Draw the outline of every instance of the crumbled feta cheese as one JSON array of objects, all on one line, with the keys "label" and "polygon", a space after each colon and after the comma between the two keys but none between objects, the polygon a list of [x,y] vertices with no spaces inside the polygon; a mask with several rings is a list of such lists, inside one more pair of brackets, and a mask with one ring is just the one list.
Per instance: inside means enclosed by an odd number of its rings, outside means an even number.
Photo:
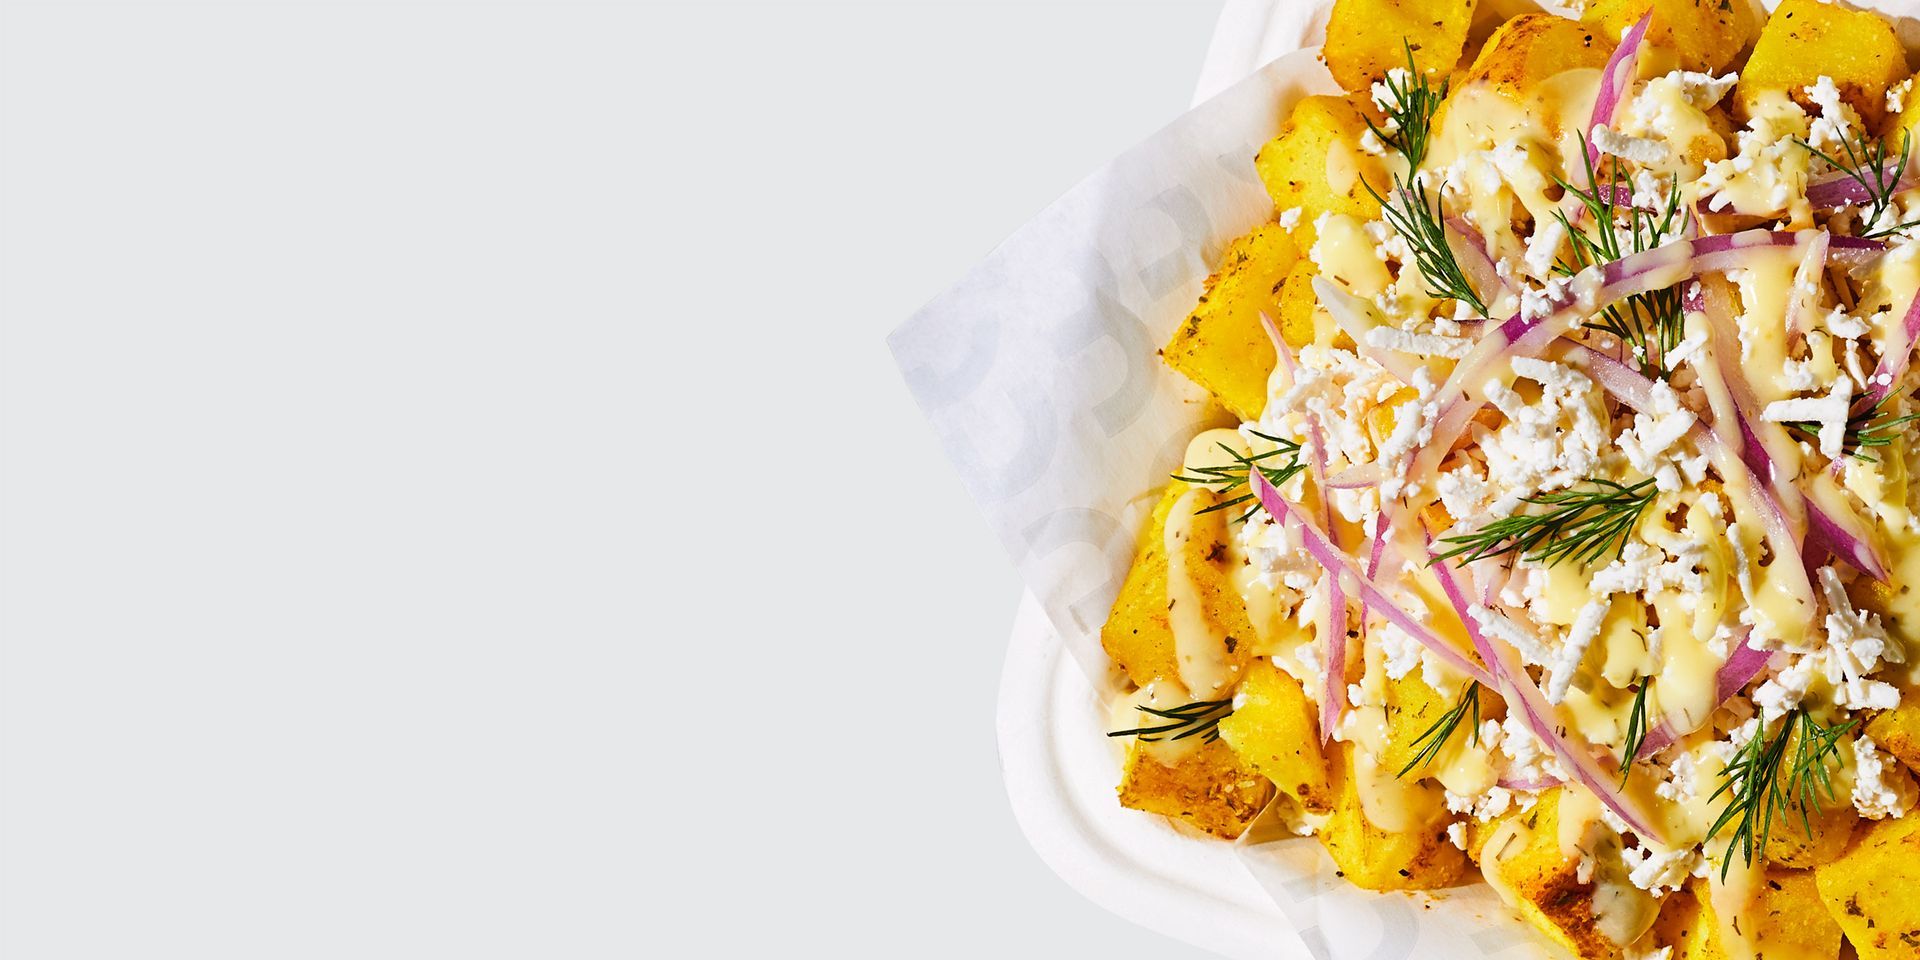
[{"label": "crumbled feta cheese", "polygon": [[1805,112],[1783,91],[1769,91],[1753,103],[1747,127],[1737,134],[1738,152],[1731,158],[1707,163],[1694,185],[1698,196],[1708,199],[1708,208],[1759,216],[1779,215],[1798,199],[1803,203],[1809,155],[1794,138],[1807,137],[1808,120]]},{"label": "crumbled feta cheese", "polygon": [[1373,128],[1369,128],[1360,135],[1359,144],[1362,150],[1370,155],[1384,156],[1387,150],[1387,146],[1375,132]]},{"label": "crumbled feta cheese", "polygon": [[1566,226],[1558,219],[1551,219],[1536,227],[1528,242],[1523,260],[1529,276],[1542,281],[1548,281],[1553,278],[1552,271],[1560,247],[1567,237]]},{"label": "crumbled feta cheese", "polygon": [[1904,112],[1905,99],[1911,91],[1914,81],[1913,77],[1909,77],[1898,84],[1891,86],[1887,91],[1885,97],[1886,110],[1891,114],[1898,114]]},{"label": "crumbled feta cheese", "polygon": [[1626,543],[1620,555],[1592,577],[1589,586],[1593,594],[1602,597],[1617,593],[1638,594],[1649,588],[1654,571],[1664,560],[1664,554],[1642,542],[1635,540]]},{"label": "crumbled feta cheese", "polygon": [[1294,206],[1280,212],[1277,221],[1279,226],[1284,230],[1291,231],[1297,228],[1303,213],[1302,208]]},{"label": "crumbled feta cheese", "polygon": [[1594,148],[1601,153],[1645,165],[1664,163],[1670,156],[1670,149],[1667,144],[1656,140],[1623,134],[1605,125],[1593,127],[1591,142]]},{"label": "crumbled feta cheese", "polygon": [[1414,80],[1412,75],[1406,68],[1396,67],[1387,71],[1384,81],[1375,81],[1370,88],[1371,99],[1383,114],[1391,114],[1400,108],[1401,104],[1394,92],[1396,88],[1404,90],[1409,88]]},{"label": "crumbled feta cheese", "polygon": [[1667,451],[1691,430],[1696,420],[1695,415],[1680,404],[1678,394],[1664,381],[1655,381],[1651,393],[1651,410],[1647,413],[1636,413],[1632,427],[1617,439],[1618,446],[1636,470],[1648,475],[1656,475],[1665,462],[1663,458]]},{"label": "crumbled feta cheese", "polygon": [[1813,358],[1803,360],[1787,359],[1783,361],[1782,381],[1787,388],[1796,391],[1805,391],[1812,390],[1816,383]]},{"label": "crumbled feta cheese", "polygon": [[1654,849],[1642,838],[1641,845],[1622,850],[1622,861],[1629,870],[1629,880],[1633,885],[1656,895],[1666,891],[1677,890],[1686,883],[1700,857],[1698,847],[1686,847],[1671,851]]},{"label": "crumbled feta cheese", "polygon": [[1454,821],[1447,826],[1446,835],[1449,842],[1463,851],[1467,849],[1465,834],[1465,821]]},{"label": "crumbled feta cheese", "polygon": [[1513,806],[1513,792],[1505,788],[1494,786],[1478,797],[1457,794],[1449,790],[1445,792],[1445,802],[1449,812],[1468,815],[1481,822],[1489,821],[1505,813]]},{"label": "crumbled feta cheese", "polygon": [[1868,323],[1864,320],[1851,316],[1843,306],[1837,306],[1824,318],[1824,325],[1828,332],[1836,337],[1849,340],[1857,339],[1868,334],[1870,330]]},{"label": "crumbled feta cheese", "polygon": [[1829,151],[1851,141],[1851,130],[1860,127],[1860,118],[1850,105],[1846,104],[1832,77],[1823,75],[1818,77],[1815,84],[1804,89],[1820,110],[1820,116],[1811,122],[1810,139],[1815,147]]},{"label": "crumbled feta cheese", "polygon": [[1457,359],[1466,355],[1472,348],[1474,342],[1464,339],[1433,334],[1416,333],[1384,326],[1379,326],[1366,331],[1366,342],[1370,347],[1394,351],[1424,357],[1436,356]]},{"label": "crumbled feta cheese", "polygon": [[1503,614],[1478,604],[1469,606],[1469,614],[1485,633],[1513,647],[1528,665],[1547,666],[1555,660],[1555,654],[1536,636]]},{"label": "crumbled feta cheese", "polygon": [[1564,701],[1573,677],[1592,642],[1598,634],[1610,604],[1604,600],[1594,600],[1584,605],[1578,613],[1565,641],[1549,666],[1545,693],[1549,703],[1558,704]]},{"label": "crumbled feta cheese", "polygon": [[1656,795],[1677,804],[1683,805],[1698,797],[1699,775],[1693,753],[1680,752],[1667,767],[1668,779],[1655,787]]},{"label": "crumbled feta cheese", "polygon": [[1814,398],[1802,397],[1770,402],[1762,414],[1762,419],[1773,422],[1814,422],[1819,424],[1819,448],[1822,454],[1831,459],[1841,456],[1853,393],[1853,383],[1849,377],[1841,375],[1836,378],[1827,396]]},{"label": "crumbled feta cheese", "polygon": [[1514,711],[1501,723],[1497,749],[1509,761],[1501,777],[1515,783],[1540,783],[1567,780],[1567,773],[1548,747],[1529,729],[1518,711]]},{"label": "crumbled feta cheese", "polygon": [[[1852,743],[1855,777],[1851,797],[1854,806],[1863,817],[1874,820],[1903,817],[1912,807],[1915,800],[1912,781],[1895,766],[1889,764],[1887,755],[1880,751],[1872,739],[1863,735]],[[1887,782],[1890,774],[1894,782]]]},{"label": "crumbled feta cheese", "polygon": [[1523,291],[1521,297],[1521,315],[1524,320],[1542,320],[1568,304],[1566,294],[1572,278],[1560,277],[1547,282],[1540,289]]},{"label": "crumbled feta cheese", "polygon": [[1486,396],[1507,419],[1493,432],[1476,435],[1491,483],[1501,495],[1525,495],[1540,491],[1566,488],[1597,470],[1610,437],[1602,397],[1587,377],[1562,364],[1518,356],[1510,361],[1514,373],[1543,384],[1539,400],[1528,405],[1517,392],[1493,379],[1483,386]]},{"label": "crumbled feta cheese", "polygon": [[1398,681],[1420,665],[1424,646],[1393,623],[1387,623],[1381,627],[1377,633],[1370,633],[1369,637],[1377,637],[1385,659],[1383,665],[1388,677]]}]

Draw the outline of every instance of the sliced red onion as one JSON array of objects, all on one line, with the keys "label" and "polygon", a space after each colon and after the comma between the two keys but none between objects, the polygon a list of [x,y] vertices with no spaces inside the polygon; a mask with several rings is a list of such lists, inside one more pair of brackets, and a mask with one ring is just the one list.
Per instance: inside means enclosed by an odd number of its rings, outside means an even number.
[{"label": "sliced red onion", "polygon": [[1851,250],[1876,253],[1883,252],[1888,248],[1884,240],[1852,236],[1841,234],[1832,234],[1829,239],[1830,246],[1834,251]]},{"label": "sliced red onion", "polygon": [[1920,295],[1916,295],[1910,304],[1900,326],[1894,330],[1882,346],[1880,359],[1863,395],[1857,403],[1856,408],[1862,410],[1870,409],[1886,397],[1906,373],[1915,340],[1920,334]]},{"label": "sliced red onion", "polygon": [[[1743,628],[1730,651],[1727,659],[1716,673],[1716,709],[1740,691],[1764,670],[1772,656],[1768,653],[1758,650],[1749,644],[1749,631]],[[1667,719],[1650,730],[1642,742],[1635,759],[1649,757],[1675,742],[1682,736],[1692,733],[1693,729],[1678,732]],[[1710,717],[1711,711],[1699,718],[1702,726]]]},{"label": "sliced red onion", "polygon": [[1326,308],[1338,327],[1354,341],[1357,352],[1375,362],[1405,383],[1412,384],[1415,372],[1424,365],[1412,356],[1395,351],[1375,348],[1368,341],[1368,332],[1380,326],[1367,304],[1324,277],[1316,276],[1310,281],[1319,303]]},{"label": "sliced red onion", "polygon": [[[1804,194],[1810,205],[1822,209],[1837,209],[1846,206],[1869,203],[1874,199],[1874,191],[1868,189],[1867,185],[1843,170],[1835,170],[1810,180]],[[1912,186],[1911,181],[1905,177],[1898,177],[1893,184],[1894,190],[1902,190]],[[1879,185],[1886,186],[1886,181],[1882,180]]]},{"label": "sliced red onion", "polygon": [[1377,486],[1384,480],[1385,466],[1382,462],[1377,460],[1351,467],[1329,478],[1328,483],[1332,489],[1357,489]]},{"label": "sliced red onion", "polygon": [[1490,254],[1483,236],[1461,217],[1455,216],[1444,219],[1444,230],[1448,245],[1473,289],[1481,292],[1484,301],[1490,305],[1512,292],[1506,283],[1499,275],[1496,263]]},{"label": "sliced red onion", "polygon": [[1771,656],[1769,652],[1758,650],[1749,644],[1749,635],[1743,634],[1729,653],[1728,659],[1716,673],[1716,695],[1719,702],[1724,703],[1751,682],[1766,666]]},{"label": "sliced red onion", "polygon": [[1814,237],[1808,246],[1795,272],[1785,311],[1785,325],[1788,332],[1804,334],[1810,325],[1808,315],[1811,310],[1810,296],[1806,291],[1810,287],[1816,290],[1827,265],[1830,236],[1827,231],[1813,231]]},{"label": "sliced red onion", "polygon": [[[1323,746],[1331,737],[1333,726],[1347,705],[1346,680],[1348,611],[1340,572],[1329,569],[1326,574],[1326,593],[1327,599],[1325,684],[1321,702],[1320,735]],[[1318,417],[1312,410],[1304,410],[1310,446],[1309,465],[1314,480],[1321,523],[1330,538],[1337,536],[1332,505],[1328,493],[1324,434]],[[1283,349],[1279,354],[1291,372],[1293,368],[1291,352]]]},{"label": "sliced red onion", "polygon": [[[1723,293],[1710,297],[1702,296],[1689,309],[1700,311],[1707,320],[1711,355],[1719,359],[1710,369],[1696,365],[1708,394],[1718,432],[1731,447],[1737,440],[1740,457],[1754,475],[1766,482],[1782,512],[1789,517],[1805,516],[1809,550],[1803,550],[1803,563],[1808,553],[1824,549],[1877,580],[1886,582],[1889,569],[1869,530],[1841,504],[1829,498],[1806,496],[1790,477],[1784,476],[1770,450],[1791,442],[1780,425],[1754,421],[1750,412],[1757,407],[1754,390],[1733,358],[1737,356],[1738,335]],[[1727,420],[1732,420],[1738,431],[1724,429]]]},{"label": "sliced red onion", "polygon": [[[1377,579],[1386,543],[1383,528],[1376,526],[1376,530],[1371,540],[1371,545],[1365,572],[1368,579]],[[1360,617],[1358,628],[1361,636],[1365,638],[1369,616],[1369,606],[1363,596],[1360,602]]]},{"label": "sliced red onion", "polygon": [[[1763,532],[1776,559],[1775,566],[1783,569],[1783,585],[1811,619],[1815,607],[1813,591],[1802,560],[1800,540],[1768,487],[1728,444],[1705,424],[1696,422],[1686,435],[1711,459],[1732,491],[1731,481],[1744,478],[1750,510],[1762,520]],[[1617,360],[1574,342],[1567,345],[1567,358],[1585,370],[1601,387],[1637,412],[1655,416],[1652,401],[1653,382]]]},{"label": "sliced red onion", "polygon": [[1601,82],[1587,130],[1589,141],[1587,148],[1589,162],[1598,166],[1600,160],[1598,149],[1590,143],[1594,128],[1612,124],[1620,103],[1633,82],[1643,41],[1650,25],[1652,11],[1651,6],[1647,13],[1628,30],[1603,69]]},{"label": "sliced red onion", "polygon": [[1502,778],[1497,781],[1497,785],[1502,788],[1519,792],[1537,792],[1564,785],[1565,781],[1551,777],[1543,777],[1536,779],[1524,779]]},{"label": "sliced red onion", "polygon": [[1844,501],[1829,476],[1815,476],[1810,482],[1806,500],[1810,543],[1825,549],[1879,582],[1890,582],[1891,572],[1886,559],[1876,544],[1872,529],[1865,524]]},{"label": "sliced red onion", "polygon": [[1811,242],[1806,232],[1755,230],[1678,241],[1580,272],[1550,303],[1551,311],[1531,319],[1523,312],[1485,329],[1472,351],[1458,362],[1445,383],[1436,391],[1434,401],[1438,408],[1431,438],[1411,458],[1408,476],[1432,476],[1482,404],[1469,399],[1500,361],[1516,356],[1535,356],[1580,322],[1581,317],[1634,294],[1664,289],[1702,273],[1721,272],[1744,265],[1758,249],[1792,247]]},{"label": "sliced red onion", "polygon": [[1472,679],[1492,684],[1493,677],[1486,670],[1429,630],[1381,589],[1374,580],[1355,569],[1351,560],[1328,540],[1326,536],[1287,502],[1260,471],[1252,471],[1250,487],[1262,506],[1277,523],[1294,523],[1300,532],[1305,549],[1325,570],[1343,575],[1357,583],[1360,595],[1368,605],[1452,667]]},{"label": "sliced red onion", "polygon": [[1602,768],[1595,758],[1595,751],[1585,738],[1557,720],[1554,709],[1527,673],[1513,650],[1486,637],[1471,614],[1466,597],[1448,561],[1442,560],[1430,566],[1466,629],[1480,657],[1499,682],[1495,686],[1511,707],[1518,707],[1521,718],[1531,732],[1551,748],[1576,781],[1589,790],[1637,834],[1656,841],[1664,841],[1665,835],[1657,826],[1658,821],[1642,808],[1637,799],[1620,791],[1616,775]]}]

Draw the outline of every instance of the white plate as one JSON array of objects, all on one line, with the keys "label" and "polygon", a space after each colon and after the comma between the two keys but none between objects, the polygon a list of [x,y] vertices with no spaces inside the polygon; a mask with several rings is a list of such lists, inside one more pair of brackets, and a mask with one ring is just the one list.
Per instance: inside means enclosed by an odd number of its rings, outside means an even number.
[{"label": "white plate", "polygon": [[1240,960],[1308,957],[1290,923],[1238,859],[1231,844],[1182,834],[1160,817],[1120,807],[1115,796],[1118,762],[1102,727],[1103,710],[1086,675],[1065,650],[1035,599],[1026,595],[1016,616],[1000,687],[996,724],[1003,775],[1017,822],[1041,859],[1073,888],[1115,914],[1159,932]]}]

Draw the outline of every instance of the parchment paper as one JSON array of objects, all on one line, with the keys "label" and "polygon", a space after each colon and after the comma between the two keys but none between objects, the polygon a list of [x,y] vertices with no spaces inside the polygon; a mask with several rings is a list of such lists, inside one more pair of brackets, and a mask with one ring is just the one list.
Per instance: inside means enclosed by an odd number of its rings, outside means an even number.
[{"label": "parchment paper", "polygon": [[[1254,170],[1253,157],[1299,97],[1338,90],[1311,50],[1278,59],[1192,111],[1077,186],[1003,243],[965,278],[895,331],[889,342],[908,384],[965,484],[1076,659],[1102,691],[1112,692],[1117,678],[1099,643],[1099,631],[1131,560],[1137,532],[1192,435],[1222,420],[1201,391],[1161,364],[1157,352],[1192,307],[1224,245],[1272,216],[1272,205]],[[1258,829],[1240,844],[1243,858],[1301,935],[1301,954],[1329,960],[1392,960],[1409,957],[1545,956],[1483,887],[1448,893],[1443,900],[1365,893],[1339,879],[1317,842]]]}]

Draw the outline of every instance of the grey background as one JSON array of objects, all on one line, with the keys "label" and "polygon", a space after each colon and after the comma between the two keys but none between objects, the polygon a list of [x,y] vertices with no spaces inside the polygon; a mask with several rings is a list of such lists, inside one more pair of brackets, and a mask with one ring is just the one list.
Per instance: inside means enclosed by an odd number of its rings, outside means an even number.
[{"label": "grey background", "polygon": [[1019,836],[998,778],[993,699],[1018,584],[912,408],[883,344],[884,334],[1074,181],[1185,109],[1219,3],[6,4],[0,28],[0,951],[6,957],[445,957],[1199,955],[1102,912],[1054,879]]}]

